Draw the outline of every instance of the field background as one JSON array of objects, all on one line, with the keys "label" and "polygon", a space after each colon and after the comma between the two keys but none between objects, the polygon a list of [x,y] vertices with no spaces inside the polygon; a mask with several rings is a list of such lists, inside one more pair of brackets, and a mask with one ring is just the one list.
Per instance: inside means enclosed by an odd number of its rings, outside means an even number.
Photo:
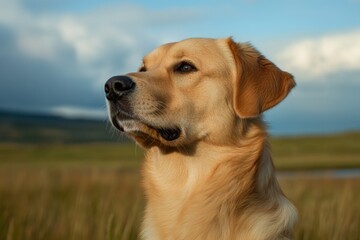
[{"label": "field background", "polygon": [[[33,116],[19,116],[15,114],[0,114],[0,239],[9,240],[91,239],[137,239],[144,203],[141,187],[140,168],[144,152],[140,148],[111,132],[105,122],[60,119],[55,117]],[[275,164],[279,172],[279,179],[285,193],[295,204],[299,212],[300,217],[295,234],[294,239],[360,239],[360,176],[343,176],[320,174],[307,175],[307,173],[335,169],[360,169],[360,132],[351,132],[325,136],[277,137],[271,139]]]}]

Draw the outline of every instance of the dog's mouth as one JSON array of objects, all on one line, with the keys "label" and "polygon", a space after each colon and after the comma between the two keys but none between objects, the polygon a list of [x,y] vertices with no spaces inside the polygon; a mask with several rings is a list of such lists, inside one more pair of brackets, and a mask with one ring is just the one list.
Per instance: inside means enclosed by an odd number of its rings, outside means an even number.
[{"label": "dog's mouth", "polygon": [[111,121],[114,127],[120,131],[125,133],[129,135],[143,135],[147,137],[151,137],[157,139],[160,137],[167,142],[171,142],[176,140],[180,137],[182,132],[180,128],[176,126],[170,127],[163,127],[165,126],[158,127],[151,124],[146,121],[134,116],[132,116],[123,112],[120,112],[115,115],[111,114]]}]

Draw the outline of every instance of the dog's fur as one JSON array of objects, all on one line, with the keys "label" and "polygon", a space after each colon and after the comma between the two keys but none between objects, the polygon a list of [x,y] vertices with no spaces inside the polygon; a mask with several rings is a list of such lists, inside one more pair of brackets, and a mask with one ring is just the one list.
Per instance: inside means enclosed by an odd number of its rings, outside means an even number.
[{"label": "dog's fur", "polygon": [[[289,73],[282,71],[250,45],[236,43],[230,38],[225,39],[188,39],[180,42],[163,45],[146,56],[139,72],[126,74],[136,83],[135,89],[116,101],[107,101],[113,123],[147,149],[146,158],[143,169],[144,185],[147,202],[141,237],[148,240],[163,239],[207,239],[211,240],[228,239],[290,239],[297,217],[296,210],[281,191],[275,175],[265,126],[261,117],[261,113],[281,102],[295,85],[293,78]],[[161,129],[176,129],[180,129],[180,135],[174,140],[167,140],[161,134]],[[179,71],[179,65],[190,62],[193,68],[188,71]]]}]

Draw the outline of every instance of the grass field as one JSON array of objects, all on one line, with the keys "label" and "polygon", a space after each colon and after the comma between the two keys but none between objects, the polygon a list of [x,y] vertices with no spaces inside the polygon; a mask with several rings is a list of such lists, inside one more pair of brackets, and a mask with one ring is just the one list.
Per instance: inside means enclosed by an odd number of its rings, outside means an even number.
[{"label": "grass field", "polygon": [[[119,239],[136,239],[140,225],[144,202],[140,186],[139,168],[143,154],[142,150],[132,144],[100,143],[92,144],[44,145],[0,144],[0,240],[38,240]],[[286,194],[294,203],[299,211],[300,217],[295,234],[295,239],[360,239],[360,178],[333,179],[329,178],[290,178],[282,177],[280,181]],[[279,138],[272,141],[275,163],[278,169],[283,170],[360,167],[360,133],[355,133],[321,137]]]},{"label": "grass field", "polygon": [[308,136],[298,137],[276,138],[271,140],[275,165],[281,170],[297,170],[301,169],[306,170],[314,169],[341,168],[360,168],[360,132],[355,132],[353,133],[347,133],[328,136]]}]

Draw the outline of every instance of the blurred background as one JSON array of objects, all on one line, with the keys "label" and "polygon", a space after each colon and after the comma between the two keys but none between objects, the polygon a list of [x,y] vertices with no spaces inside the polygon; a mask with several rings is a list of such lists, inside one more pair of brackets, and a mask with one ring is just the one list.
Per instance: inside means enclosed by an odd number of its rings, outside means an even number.
[{"label": "blurred background", "polygon": [[191,37],[204,37],[219,38],[232,36],[238,42],[249,42],[282,69],[292,73],[298,85],[284,102],[264,115],[269,127],[275,164],[278,170],[278,177],[285,192],[298,208],[300,216],[294,239],[360,239],[360,108],[360,0],[329,1],[263,1],[259,0],[197,1],[184,0],[180,2],[165,1],[65,0],[1,0],[0,8],[0,239],[136,239],[144,205],[139,174],[143,155],[143,150],[113,130],[107,120],[103,86],[108,77],[134,71],[139,67],[143,56],[161,44]]}]

